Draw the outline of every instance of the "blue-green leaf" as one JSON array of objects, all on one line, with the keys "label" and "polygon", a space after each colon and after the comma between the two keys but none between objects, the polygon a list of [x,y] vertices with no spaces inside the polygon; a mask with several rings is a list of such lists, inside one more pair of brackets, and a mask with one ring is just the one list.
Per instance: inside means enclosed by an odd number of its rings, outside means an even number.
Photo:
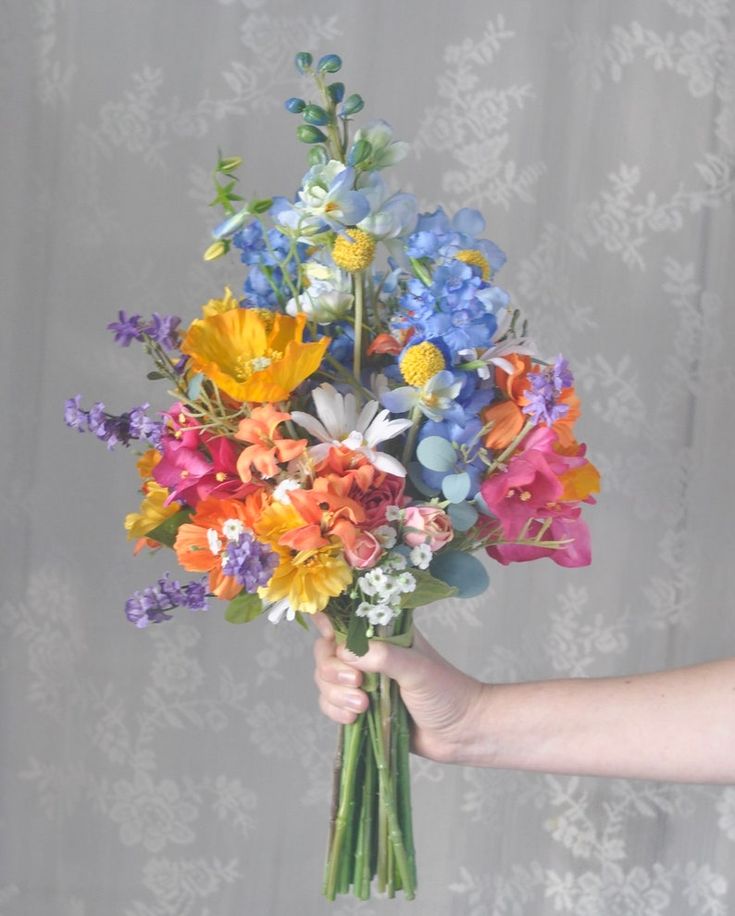
[{"label": "blue-green leaf", "polygon": [[452,523],[453,527],[456,531],[464,532],[471,529],[475,523],[478,517],[478,511],[472,503],[466,502],[459,502],[448,507],[447,511]]},{"label": "blue-green leaf", "polygon": [[446,499],[451,503],[459,503],[465,500],[471,488],[471,480],[470,475],[464,471],[457,474],[449,474],[442,480],[442,490]]},{"label": "blue-green leaf", "polygon": [[417,462],[410,462],[407,468],[409,479],[416,489],[423,495],[429,498],[439,495],[439,491],[432,487],[424,481],[421,475],[421,465]]},{"label": "blue-green leaf", "polygon": [[202,384],[204,378],[204,374],[200,372],[194,375],[190,380],[187,389],[187,395],[190,400],[195,400],[200,396]]},{"label": "blue-green leaf", "polygon": [[416,451],[417,458],[423,466],[430,470],[440,472],[447,472],[453,468],[457,458],[454,448],[448,440],[438,436],[429,436],[420,442]]},{"label": "blue-green leaf", "polygon": [[489,576],[482,562],[471,554],[452,550],[440,552],[431,563],[430,570],[434,576],[457,588],[458,597],[465,598],[474,597],[483,593],[489,587]]}]

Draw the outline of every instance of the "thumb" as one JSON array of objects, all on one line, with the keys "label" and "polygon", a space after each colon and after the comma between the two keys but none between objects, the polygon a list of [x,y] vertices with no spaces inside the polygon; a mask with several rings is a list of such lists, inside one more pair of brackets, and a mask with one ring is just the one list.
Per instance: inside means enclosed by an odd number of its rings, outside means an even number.
[{"label": "thumb", "polygon": [[384,674],[397,682],[401,688],[411,690],[418,686],[426,676],[429,660],[414,649],[402,647],[378,640],[370,640],[367,653],[359,657],[342,645],[338,647],[336,653],[341,660],[363,672]]}]

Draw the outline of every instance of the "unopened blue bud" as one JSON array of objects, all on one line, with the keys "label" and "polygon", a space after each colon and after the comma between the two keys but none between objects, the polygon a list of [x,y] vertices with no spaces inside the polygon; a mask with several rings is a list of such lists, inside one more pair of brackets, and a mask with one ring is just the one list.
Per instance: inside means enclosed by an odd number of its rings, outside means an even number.
[{"label": "unopened blue bud", "polygon": [[309,124],[320,126],[328,124],[330,119],[328,113],[321,107],[315,104],[307,104],[303,111],[303,119]]},{"label": "unopened blue bud", "polygon": [[325,165],[329,160],[329,156],[326,149],[322,146],[313,146],[308,153],[308,162],[310,166],[316,166]]},{"label": "unopened blue bud", "polygon": [[362,139],[355,142],[349,151],[347,158],[347,164],[353,168],[368,159],[372,152],[372,144],[366,140]]},{"label": "unopened blue bud", "polygon": [[327,92],[331,100],[335,103],[341,102],[344,96],[345,87],[343,82],[336,82],[327,86]]},{"label": "unopened blue bud", "polygon": [[359,94],[351,94],[344,102],[340,110],[340,117],[347,117],[357,113],[364,108],[364,101]]},{"label": "unopened blue bud", "polygon": [[317,127],[307,124],[302,124],[297,129],[297,136],[300,141],[306,143],[321,143],[326,141],[327,139],[326,135]]},{"label": "unopened blue bud", "polygon": [[320,72],[335,73],[339,71],[342,65],[341,58],[335,54],[328,54],[321,57],[317,65],[317,70]]},{"label": "unopened blue bud", "polygon": [[284,105],[287,110],[292,113],[298,114],[304,111],[306,103],[303,99],[292,97],[285,101]]},{"label": "unopened blue bud", "polygon": [[305,73],[311,66],[313,61],[312,55],[308,52],[303,51],[296,54],[295,59],[295,64],[297,68],[301,73]]}]

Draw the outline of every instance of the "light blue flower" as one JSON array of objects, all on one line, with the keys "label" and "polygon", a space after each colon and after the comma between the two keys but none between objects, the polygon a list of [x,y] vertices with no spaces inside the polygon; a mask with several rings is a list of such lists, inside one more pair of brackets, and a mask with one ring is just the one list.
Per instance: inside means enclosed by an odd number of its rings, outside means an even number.
[{"label": "light blue flower", "polygon": [[393,413],[399,414],[409,412],[416,406],[429,420],[440,421],[446,419],[461,422],[464,417],[464,410],[455,400],[462,388],[462,381],[456,379],[454,374],[448,370],[440,370],[421,387],[404,386],[381,393],[381,403]]},{"label": "light blue flower", "polygon": [[356,130],[353,142],[365,141],[369,142],[372,148],[370,156],[362,162],[362,167],[367,170],[378,170],[394,164],[405,158],[411,147],[404,141],[394,141],[392,129],[388,123],[382,120],[377,120]]}]

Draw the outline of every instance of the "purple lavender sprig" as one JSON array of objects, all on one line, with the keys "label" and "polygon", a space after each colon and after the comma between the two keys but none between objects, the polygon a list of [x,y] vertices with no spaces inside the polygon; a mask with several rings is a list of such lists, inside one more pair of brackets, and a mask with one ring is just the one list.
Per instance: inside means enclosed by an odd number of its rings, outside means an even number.
[{"label": "purple lavender sprig", "polygon": [[269,581],[279,561],[278,556],[269,546],[256,541],[250,533],[246,531],[240,533],[236,539],[229,540],[222,554],[222,568],[225,575],[234,577],[238,583],[244,587],[245,591],[252,594],[261,586],[265,586]]},{"label": "purple lavender sprig", "polygon": [[147,403],[134,407],[129,411],[117,416],[106,412],[103,402],[96,402],[88,412],[81,407],[81,394],[65,401],[64,417],[66,425],[81,432],[90,432],[107,444],[107,449],[112,450],[117,443],[128,447],[132,441],[144,441],[154,447],[159,447],[163,429],[163,421],[155,420],[148,416],[146,412],[151,405]]},{"label": "purple lavender sprig", "polygon": [[168,612],[178,607],[186,607],[193,611],[207,610],[207,578],[203,577],[181,586],[178,581],[171,579],[168,572],[154,585],[135,592],[125,603],[126,618],[138,628],[143,628],[153,623],[160,623],[171,619],[172,615]]},{"label": "purple lavender sprig", "polygon": [[535,423],[542,422],[549,426],[566,415],[570,405],[557,403],[559,397],[564,389],[571,387],[574,383],[573,375],[565,358],[559,355],[553,365],[537,373],[529,373],[528,378],[531,384],[531,388],[526,395],[528,402],[523,408],[523,412],[530,416]]}]

